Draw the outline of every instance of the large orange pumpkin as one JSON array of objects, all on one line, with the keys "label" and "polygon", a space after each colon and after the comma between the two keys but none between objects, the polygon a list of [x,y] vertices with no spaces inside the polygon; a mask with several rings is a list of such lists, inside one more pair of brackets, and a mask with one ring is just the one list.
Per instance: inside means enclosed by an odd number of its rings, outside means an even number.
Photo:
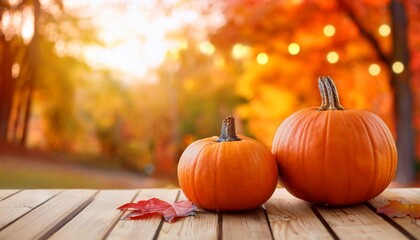
[{"label": "large orange pumpkin", "polygon": [[320,77],[319,84],[322,100],[321,108],[307,108],[296,112],[283,121],[276,132],[273,142],[272,151],[276,158],[278,164],[281,181],[284,187],[293,195],[307,201],[332,205],[348,205],[363,202],[373,198],[381,193],[389,184],[394,177],[397,164],[397,151],[391,132],[384,122],[376,115],[365,110],[345,109],[340,105],[337,91],[335,85],[329,77]]},{"label": "large orange pumpkin", "polygon": [[253,139],[242,136],[237,136],[235,132],[234,117],[228,117],[223,121],[221,134],[220,137],[212,137],[199,140],[194,142],[186,148],[181,157],[178,166],[178,177],[180,186],[187,198],[202,208],[212,210],[226,210],[230,211],[250,209],[258,207],[270,198],[276,187],[278,180],[278,171],[276,162],[270,150],[260,143]]}]

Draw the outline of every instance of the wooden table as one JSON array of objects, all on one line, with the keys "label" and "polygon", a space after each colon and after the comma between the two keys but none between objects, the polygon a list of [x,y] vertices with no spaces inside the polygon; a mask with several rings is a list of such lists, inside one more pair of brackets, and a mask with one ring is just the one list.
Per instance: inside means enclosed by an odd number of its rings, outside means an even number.
[{"label": "wooden table", "polygon": [[256,239],[415,239],[420,239],[420,220],[414,220],[408,217],[402,218],[391,218],[385,215],[376,213],[375,208],[386,204],[388,199],[403,199],[413,202],[420,202],[420,188],[395,189],[391,188],[367,203],[350,207],[336,208],[329,208],[321,206],[316,206],[293,197],[284,189],[278,188],[265,206],[254,210],[237,213],[221,213],[199,210],[195,216],[180,219],[174,223],[163,222],[158,216],[140,220],[121,220],[126,213],[115,209],[127,202],[155,197],[172,202],[186,198],[179,189],[104,190],[0,190],[0,239],[122,239],[126,240],[137,239]]}]

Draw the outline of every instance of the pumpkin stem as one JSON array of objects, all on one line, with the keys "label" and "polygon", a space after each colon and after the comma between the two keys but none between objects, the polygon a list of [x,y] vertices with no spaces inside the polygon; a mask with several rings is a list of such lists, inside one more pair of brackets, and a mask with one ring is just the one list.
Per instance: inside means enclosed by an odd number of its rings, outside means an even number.
[{"label": "pumpkin stem", "polygon": [[238,141],[242,140],[236,135],[235,125],[235,121],[234,117],[230,116],[229,116],[223,120],[222,125],[220,137],[215,141],[218,142],[223,142],[234,141]]},{"label": "pumpkin stem", "polygon": [[321,76],[318,81],[318,85],[320,90],[322,101],[321,105],[318,111],[333,110],[344,110],[344,109],[340,104],[339,99],[338,92],[334,83],[330,77],[326,76]]}]

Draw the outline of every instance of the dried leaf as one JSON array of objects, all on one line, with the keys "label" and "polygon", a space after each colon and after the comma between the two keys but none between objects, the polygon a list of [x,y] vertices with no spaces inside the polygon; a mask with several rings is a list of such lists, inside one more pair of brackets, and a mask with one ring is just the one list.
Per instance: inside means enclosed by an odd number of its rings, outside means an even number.
[{"label": "dried leaf", "polygon": [[165,221],[170,222],[174,221],[180,217],[184,217],[194,215],[196,210],[196,206],[190,201],[181,201],[171,204],[165,201],[161,200],[157,198],[150,198],[152,199],[138,201],[137,203],[127,203],[117,208],[120,210],[125,210],[132,211],[124,218],[129,220],[140,219],[152,216],[159,214],[163,217]]},{"label": "dried leaf", "polygon": [[420,204],[407,203],[407,204],[401,202],[397,200],[389,200],[389,204],[386,205],[377,209],[377,212],[387,214],[388,216],[400,218],[407,216],[409,216],[414,219],[420,219]]}]

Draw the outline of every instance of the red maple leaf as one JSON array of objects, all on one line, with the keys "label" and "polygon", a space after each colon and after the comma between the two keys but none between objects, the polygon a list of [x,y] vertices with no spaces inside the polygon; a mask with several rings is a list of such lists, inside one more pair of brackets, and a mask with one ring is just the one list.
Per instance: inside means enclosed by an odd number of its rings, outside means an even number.
[{"label": "red maple leaf", "polygon": [[166,222],[174,222],[177,218],[195,215],[196,207],[192,202],[187,200],[183,201],[179,201],[173,204],[167,202],[156,198],[150,198],[152,199],[138,201],[137,203],[127,203],[117,208],[120,210],[125,210],[132,211],[124,218],[131,220],[144,218],[148,216],[159,214],[163,217]]},{"label": "red maple leaf", "polygon": [[389,200],[389,204],[386,205],[377,209],[377,212],[387,214],[388,216],[400,218],[407,216],[409,216],[414,219],[420,219],[420,204],[408,203],[401,203],[400,201],[396,200]]}]

